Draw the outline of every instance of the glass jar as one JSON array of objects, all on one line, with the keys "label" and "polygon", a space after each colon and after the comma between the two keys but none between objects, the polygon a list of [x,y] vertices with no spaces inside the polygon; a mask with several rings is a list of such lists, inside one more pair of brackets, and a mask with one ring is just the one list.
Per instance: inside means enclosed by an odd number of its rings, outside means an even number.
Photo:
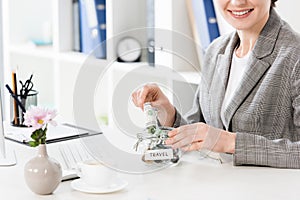
[{"label": "glass jar", "polygon": [[[150,133],[147,129],[143,132],[137,134],[138,141],[136,144],[136,151],[141,150],[143,153],[142,158],[141,158],[145,163],[150,164],[163,164],[178,163],[179,160],[181,156],[181,152],[180,149],[174,149],[173,150],[171,146],[165,144],[165,141],[168,137],[168,132],[173,129],[170,127],[157,127],[154,133]],[[143,149],[138,149],[141,148]]]},{"label": "glass jar", "polygon": [[172,149],[172,147],[165,144],[165,141],[168,137],[168,132],[174,128],[168,127],[164,127],[158,126],[157,113],[157,109],[151,106],[151,102],[146,102],[144,105],[144,113],[146,121],[145,124],[145,128],[143,132],[136,135],[138,140],[134,148],[138,151],[143,146],[142,153],[143,151],[142,159],[144,162],[150,164],[155,163],[160,164],[177,163],[181,156],[181,151],[178,149]]}]

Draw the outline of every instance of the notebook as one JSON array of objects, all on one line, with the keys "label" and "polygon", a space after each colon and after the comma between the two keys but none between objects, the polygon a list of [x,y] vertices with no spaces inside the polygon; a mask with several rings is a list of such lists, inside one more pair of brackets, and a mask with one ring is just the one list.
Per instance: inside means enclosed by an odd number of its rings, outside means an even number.
[{"label": "notebook", "polygon": [[[48,125],[46,144],[47,143],[51,143],[58,142],[66,140],[78,138],[87,136],[97,134],[97,132],[83,128],[74,126],[74,125],[63,123],[62,123],[55,126]],[[4,123],[5,137],[6,138],[10,140],[28,145],[31,140],[31,135],[33,131],[33,128],[25,127],[14,127],[7,123]]]}]

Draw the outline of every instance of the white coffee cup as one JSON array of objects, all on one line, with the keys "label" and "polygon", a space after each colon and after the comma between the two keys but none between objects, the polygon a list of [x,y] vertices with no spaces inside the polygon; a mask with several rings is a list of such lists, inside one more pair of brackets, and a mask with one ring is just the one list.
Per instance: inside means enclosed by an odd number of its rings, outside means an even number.
[{"label": "white coffee cup", "polygon": [[82,180],[84,182],[88,185],[94,187],[101,187],[109,185],[112,181],[115,173],[113,171],[103,164],[97,161],[92,160],[88,160],[83,162],[78,163],[78,167],[77,174]]}]

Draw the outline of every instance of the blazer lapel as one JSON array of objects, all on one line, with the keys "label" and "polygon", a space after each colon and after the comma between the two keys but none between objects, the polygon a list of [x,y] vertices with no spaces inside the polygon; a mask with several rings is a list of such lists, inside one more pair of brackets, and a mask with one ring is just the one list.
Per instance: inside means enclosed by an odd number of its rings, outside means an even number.
[{"label": "blazer lapel", "polygon": [[213,126],[220,128],[224,127],[223,126],[220,115],[221,112],[221,108],[225,93],[229,70],[230,62],[230,60],[223,55],[219,55],[217,65],[216,72],[214,73],[214,77],[211,85],[209,94],[210,98],[210,102],[211,120]]},{"label": "blazer lapel", "polygon": [[269,20],[263,29],[258,39],[250,56],[248,68],[247,68],[240,85],[237,88],[235,94],[232,99],[232,100],[227,107],[224,112],[224,116],[223,123],[226,129],[228,129],[231,120],[234,114],[249,94],[258,83],[265,73],[270,66],[272,62],[268,61],[268,56],[272,53],[276,43],[276,39],[279,33],[281,26],[281,21],[279,17],[275,11],[271,8]]},{"label": "blazer lapel", "polygon": [[250,65],[243,77],[241,83],[237,88],[235,94],[232,99],[231,101],[225,109],[224,112],[224,116],[223,123],[226,129],[228,130],[229,126],[229,124],[234,114],[239,107],[244,101],[249,94],[258,83],[266,71],[270,66],[270,64],[256,58],[252,57],[252,60]]},{"label": "blazer lapel", "polygon": [[232,54],[238,42],[239,42],[238,35],[235,33],[232,38],[226,49],[224,54],[222,54],[218,55],[215,72],[210,86],[209,92],[211,120],[212,125],[216,127],[222,128],[223,124],[221,119],[221,115],[220,115],[224,97],[227,85],[232,56]]}]

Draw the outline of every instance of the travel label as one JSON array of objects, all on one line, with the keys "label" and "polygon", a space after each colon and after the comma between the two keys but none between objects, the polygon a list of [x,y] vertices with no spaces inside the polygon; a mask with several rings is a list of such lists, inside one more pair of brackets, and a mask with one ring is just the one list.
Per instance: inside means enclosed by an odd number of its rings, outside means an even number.
[{"label": "travel label", "polygon": [[149,150],[145,152],[145,160],[162,160],[173,159],[173,149],[169,148],[171,149],[161,149],[153,150]]}]

